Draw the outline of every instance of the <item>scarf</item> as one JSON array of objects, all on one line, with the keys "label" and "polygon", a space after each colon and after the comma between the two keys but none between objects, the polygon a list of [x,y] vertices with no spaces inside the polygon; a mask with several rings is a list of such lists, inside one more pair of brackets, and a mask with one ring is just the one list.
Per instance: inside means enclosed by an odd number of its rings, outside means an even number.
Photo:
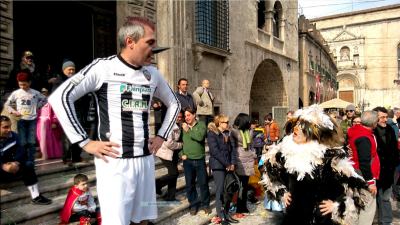
[{"label": "scarf", "polygon": [[251,143],[250,134],[249,130],[245,130],[244,133],[241,129],[240,132],[242,139],[243,148],[246,150],[248,150],[248,145]]}]

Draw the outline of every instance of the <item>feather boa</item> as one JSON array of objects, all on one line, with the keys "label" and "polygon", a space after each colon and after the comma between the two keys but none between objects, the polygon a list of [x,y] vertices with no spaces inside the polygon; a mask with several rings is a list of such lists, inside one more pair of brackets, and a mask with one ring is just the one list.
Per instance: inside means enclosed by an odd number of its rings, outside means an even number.
[{"label": "feather boa", "polygon": [[[308,174],[312,179],[315,168],[325,162],[324,157],[332,157],[332,160],[327,161],[331,163],[331,168],[341,177],[348,177],[352,183],[351,188],[347,183],[343,183],[345,198],[343,202],[344,211],[340,210],[339,202],[334,202],[334,206],[331,219],[340,224],[351,224],[358,218],[359,209],[364,207],[366,200],[365,194],[362,193],[367,191],[363,189],[364,180],[360,175],[355,172],[351,161],[346,157],[343,148],[330,148],[315,141],[308,142],[303,144],[298,144],[293,141],[293,136],[291,135],[284,138],[280,144],[272,147],[268,152],[266,156],[266,162],[270,163],[273,167],[281,168],[282,166],[278,161],[277,155],[279,152],[284,159],[285,164],[283,165],[288,173],[295,175],[300,182]],[[266,173],[265,173],[261,182],[266,188],[274,197],[278,197],[277,193],[282,191],[286,192],[286,188],[282,183],[276,182],[272,182]]]},{"label": "feather boa", "polygon": [[297,173],[297,180],[302,180],[305,176],[307,174],[313,178],[312,173],[316,166],[322,164],[324,156],[327,146],[320,144],[316,141],[313,141],[302,144],[298,144],[293,141],[293,134],[284,138],[282,142],[278,145],[272,148],[273,149],[267,153],[267,159],[274,159],[269,162],[273,163],[275,156],[276,152],[281,152],[283,157],[285,158],[285,162],[284,167],[287,169],[288,173],[293,174]]}]

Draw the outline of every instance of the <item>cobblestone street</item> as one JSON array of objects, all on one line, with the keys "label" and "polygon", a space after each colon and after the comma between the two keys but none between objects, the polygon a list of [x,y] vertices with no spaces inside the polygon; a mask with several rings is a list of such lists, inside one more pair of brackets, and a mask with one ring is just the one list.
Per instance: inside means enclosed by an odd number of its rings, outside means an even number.
[{"label": "cobblestone street", "polygon": [[[276,212],[271,212],[264,209],[262,204],[258,204],[260,205],[255,206],[254,210],[251,214],[240,220],[240,222],[236,224],[241,225],[278,225],[282,217],[282,213]],[[400,202],[394,201],[392,201],[393,217],[394,215],[393,225],[400,225]],[[377,224],[377,214],[373,225]]]}]

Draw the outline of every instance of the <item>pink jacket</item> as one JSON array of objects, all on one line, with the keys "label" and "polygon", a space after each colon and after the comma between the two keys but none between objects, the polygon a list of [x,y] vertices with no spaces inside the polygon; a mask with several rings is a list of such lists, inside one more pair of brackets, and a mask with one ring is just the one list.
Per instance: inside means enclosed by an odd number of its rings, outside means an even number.
[{"label": "pink jacket", "polygon": [[172,161],[173,153],[174,150],[177,150],[182,149],[183,143],[181,142],[179,142],[180,136],[181,131],[179,127],[175,124],[167,140],[163,142],[163,143],[159,150],[156,152],[156,156],[157,156],[162,159]]},{"label": "pink jacket", "polygon": [[53,158],[61,158],[63,153],[61,138],[63,132],[61,126],[52,109],[49,103],[45,104],[40,110],[38,114],[37,126],[37,130],[36,132],[38,141],[42,154],[42,158],[46,159]]}]

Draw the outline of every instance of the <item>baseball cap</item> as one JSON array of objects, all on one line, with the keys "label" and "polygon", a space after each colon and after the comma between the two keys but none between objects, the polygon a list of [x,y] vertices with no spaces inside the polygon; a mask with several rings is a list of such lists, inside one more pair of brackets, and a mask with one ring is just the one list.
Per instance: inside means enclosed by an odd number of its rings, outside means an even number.
[{"label": "baseball cap", "polygon": [[33,53],[30,51],[25,51],[23,54],[24,57],[30,57],[28,56],[33,57]]},{"label": "baseball cap", "polygon": [[351,111],[349,110],[355,111],[355,106],[351,104],[349,105],[344,109],[347,111]]}]

